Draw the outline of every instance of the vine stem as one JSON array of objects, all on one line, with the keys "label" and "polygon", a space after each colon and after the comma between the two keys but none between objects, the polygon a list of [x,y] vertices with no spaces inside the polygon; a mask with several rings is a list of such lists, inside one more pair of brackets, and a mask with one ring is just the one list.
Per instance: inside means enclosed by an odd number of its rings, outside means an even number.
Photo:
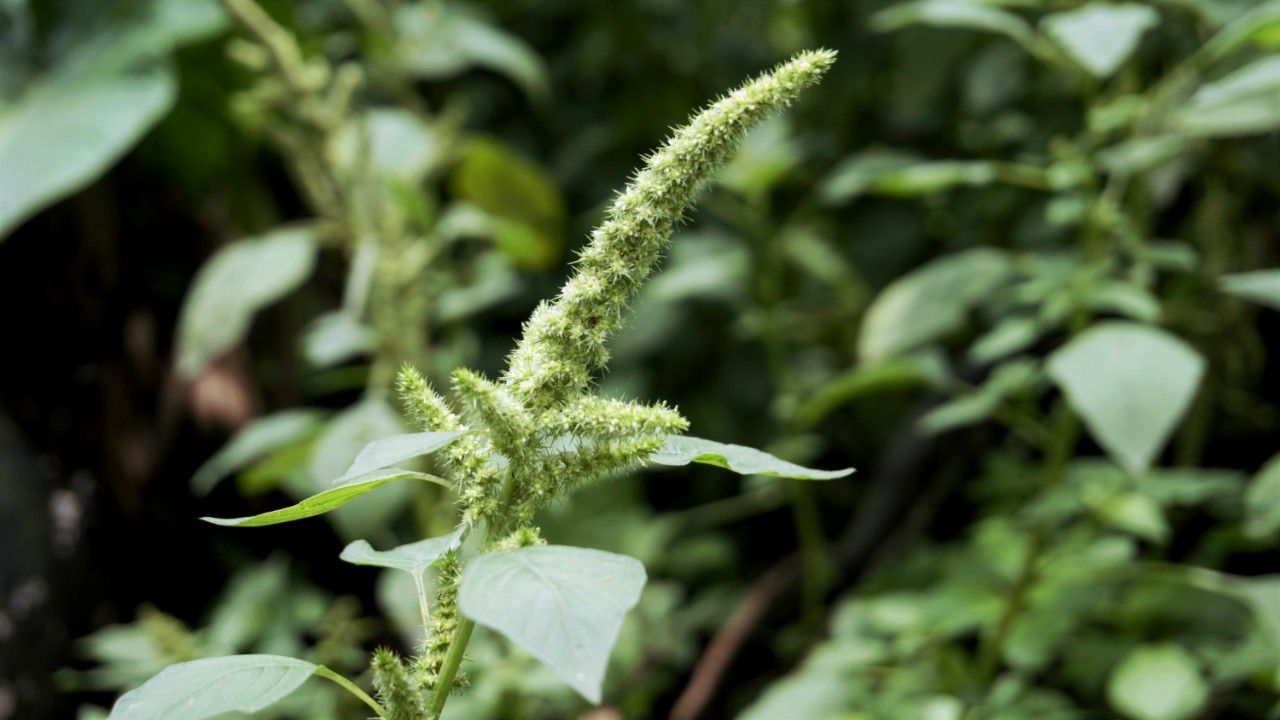
[{"label": "vine stem", "polygon": [[379,717],[384,719],[388,717],[384,708],[366,693],[348,679],[324,666],[319,666],[314,672],[314,674],[334,682],[354,695],[375,711]]},{"label": "vine stem", "polygon": [[435,720],[439,717],[448,698],[475,625],[473,620],[462,616],[449,647],[449,651],[428,701],[428,720]]}]

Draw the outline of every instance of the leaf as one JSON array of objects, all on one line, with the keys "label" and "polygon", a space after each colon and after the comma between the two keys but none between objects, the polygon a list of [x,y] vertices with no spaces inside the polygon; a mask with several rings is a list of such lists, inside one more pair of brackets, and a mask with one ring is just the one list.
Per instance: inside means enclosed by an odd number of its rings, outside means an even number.
[{"label": "leaf", "polygon": [[366,540],[358,540],[346,545],[339,558],[351,564],[398,569],[407,572],[416,577],[421,577],[422,572],[447,553],[459,548],[468,528],[462,527],[447,536],[430,538],[397,547],[387,551],[375,551]]},{"label": "leaf", "polygon": [[1195,658],[1182,647],[1169,643],[1138,646],[1120,662],[1108,679],[1107,694],[1110,701],[1121,713],[1134,720],[1186,720],[1197,715],[1207,698],[1208,689]]},{"label": "leaf", "polygon": [[398,108],[374,108],[363,114],[358,121],[346,124],[335,140],[332,150],[335,160],[348,167],[355,167],[361,163],[367,163],[372,170],[382,176],[412,183],[420,181],[441,162],[444,154],[436,129],[412,112]]},{"label": "leaf", "polygon": [[472,67],[482,67],[504,74],[518,85],[531,99],[544,100],[551,94],[547,68],[535,50],[518,37],[482,21],[455,4],[441,5],[422,3],[407,3],[399,6],[396,13],[397,49],[405,69],[419,78],[428,79],[452,77]]},{"label": "leaf", "polygon": [[879,392],[927,387],[939,388],[945,385],[949,378],[945,359],[937,352],[923,352],[870,365],[859,364],[822,385],[814,394],[803,401],[794,413],[795,422],[801,427],[813,427],[824,417],[835,409],[860,397]]},{"label": "leaf", "polygon": [[1176,109],[1168,119],[1169,127],[1179,132],[1200,136],[1233,136],[1269,132],[1280,127],[1280,56],[1273,55],[1257,60],[1198,90],[1183,107]]},{"label": "leaf", "polygon": [[1141,136],[1129,138],[1099,151],[1097,155],[1097,159],[1102,168],[1109,172],[1123,174],[1131,174],[1154,169],[1186,154],[1191,145],[1187,138],[1175,135]]},{"label": "leaf", "polygon": [[1160,15],[1150,7],[1131,3],[1113,4],[1092,3],[1070,11],[1050,15],[1043,20],[1041,26],[1044,32],[1060,44],[1074,60],[1096,77],[1108,78],[1131,56],[1144,32],[1158,23]]},{"label": "leaf", "polygon": [[317,246],[314,228],[308,225],[276,229],[263,235],[235,242],[217,251],[199,270],[184,303],[179,321],[177,347],[179,373],[189,378],[199,375],[212,359],[236,345],[247,333],[254,314],[262,308],[280,299],[301,285],[311,273],[315,263]]},{"label": "leaf", "polygon": [[720,443],[693,437],[672,435],[668,437],[663,447],[648,458],[649,462],[671,466],[683,466],[694,462],[712,465],[747,475],[757,474],[798,479],[821,480],[843,477],[855,472],[852,468],[833,471],[815,470],[796,465],[755,449],[738,445]]},{"label": "leaf", "polygon": [[1147,323],[1157,322],[1161,315],[1161,307],[1158,299],[1148,290],[1133,283],[1122,281],[1108,281],[1088,289],[1087,299],[1090,309],[1103,312],[1111,312]]},{"label": "leaf", "polygon": [[1005,35],[1027,48],[1035,45],[1035,35],[1030,25],[1014,14],[983,4],[966,0],[917,0],[919,1],[899,4],[875,14],[871,20],[872,27],[880,32],[891,31],[917,24],[939,27],[957,27],[994,32]]},{"label": "leaf", "polygon": [[1013,272],[1012,262],[1003,252],[987,248],[976,248],[937,259],[894,281],[877,296],[865,314],[859,339],[859,354],[864,362],[874,362],[902,354],[959,329],[964,323],[969,309],[1007,281]]},{"label": "leaf", "polygon": [[828,204],[835,204],[846,201],[864,193],[872,186],[877,178],[886,173],[904,168],[920,162],[916,155],[896,150],[870,150],[846,157],[832,169],[820,183],[817,189],[818,197]]},{"label": "leaf", "polygon": [[298,659],[273,655],[241,655],[197,660],[170,666],[136,689],[121,696],[113,708],[108,720],[198,720],[230,712],[256,712],[286,697],[321,668],[317,665]]},{"label": "leaf", "polygon": [[1269,575],[1234,579],[1233,593],[1250,608],[1260,629],[1267,637],[1269,643],[1274,651],[1280,651],[1280,575]]},{"label": "leaf", "polygon": [[1280,33],[1280,1],[1272,0],[1258,5],[1229,25],[1207,42],[1200,51],[1210,61],[1220,59],[1238,49],[1255,43],[1275,45]]},{"label": "leaf", "polygon": [[980,364],[987,364],[1026,349],[1038,339],[1042,331],[1041,323],[1035,317],[1021,316],[1011,316],[1002,320],[989,331],[976,340],[967,353],[970,360]]},{"label": "leaf", "polygon": [[926,433],[938,433],[972,425],[991,417],[1004,399],[1031,386],[1040,377],[1038,365],[1033,361],[1023,358],[1008,361],[996,367],[986,381],[975,391],[946,402],[932,410],[919,420],[919,429]]},{"label": "leaf", "polygon": [[777,720],[782,717],[791,720],[831,720],[835,718],[858,717],[841,715],[848,707],[853,696],[853,689],[846,675],[828,670],[819,671],[806,669],[787,676],[767,688],[763,695],[737,716],[737,720]]},{"label": "leaf", "polygon": [[1222,291],[1250,301],[1273,309],[1280,310],[1280,270],[1261,270],[1257,271],[1223,276],[1219,278],[1219,286]]},{"label": "leaf", "polygon": [[430,453],[448,445],[463,435],[467,431],[453,431],[449,432],[428,432],[397,435],[373,441],[362,449],[344,475],[335,481],[335,484],[342,484],[372,471],[398,464],[406,460]]},{"label": "leaf", "polygon": [[543,546],[481,555],[469,563],[464,570],[459,597],[461,612],[481,624],[500,632],[556,671],[569,685],[590,702],[599,703],[608,656],[616,640],[625,614],[638,602],[646,577],[643,565],[631,557],[595,550],[562,546]]},{"label": "leaf", "polygon": [[1280,454],[1271,458],[1258,472],[1250,482],[1245,495],[1245,513],[1244,524],[1245,534],[1252,539],[1259,540],[1272,536],[1280,529]]},{"label": "leaf", "polygon": [[[334,487],[335,480],[343,476],[361,450],[374,441],[401,433],[404,429],[399,414],[382,397],[367,397],[334,416],[317,439],[306,471],[286,488],[296,502]],[[405,508],[411,489],[408,484],[397,484],[335,511],[327,517],[344,540],[349,541],[362,538],[375,539],[385,536],[388,523]]]},{"label": "leaf", "polygon": [[834,204],[844,202],[863,194],[874,194],[898,197],[913,197],[927,195],[962,186],[981,186],[990,184],[1002,178],[1002,165],[993,162],[952,160],[932,161],[920,161],[911,155],[894,151],[870,151],[847,157],[823,180],[818,189],[819,196],[825,203]]},{"label": "leaf", "polygon": [[222,478],[275,451],[300,441],[317,430],[323,420],[323,412],[311,409],[296,409],[283,411],[260,417],[241,428],[232,439],[202,465],[193,476],[191,482],[192,491],[199,495],[207,495]]},{"label": "leaf", "polygon": [[1121,492],[1100,499],[1091,505],[1091,509],[1101,520],[1118,529],[1157,544],[1164,544],[1168,539],[1170,528],[1163,512],[1153,498],[1137,492]]},{"label": "leaf", "polygon": [[344,311],[335,311],[321,316],[312,321],[304,331],[303,342],[304,355],[311,366],[317,368],[325,368],[340,364],[355,357],[369,352],[376,346],[376,336],[372,328],[362,323],[351,313]]},{"label": "leaf", "polygon": [[1120,322],[1105,322],[1094,326],[1051,355],[1048,361],[1048,374],[1064,391],[1072,407],[1081,417],[1093,436],[1111,457],[1136,476],[1146,471],[1190,406],[1204,371],[1204,362],[1194,349],[1175,336],[1149,326]]},{"label": "leaf", "polygon": [[311,517],[328,512],[390,482],[403,479],[419,479],[449,487],[447,481],[432,475],[395,468],[389,468],[375,471],[313,496],[289,507],[252,516],[228,519],[205,517],[199,519],[218,525],[240,527],[256,527],[278,524]]}]

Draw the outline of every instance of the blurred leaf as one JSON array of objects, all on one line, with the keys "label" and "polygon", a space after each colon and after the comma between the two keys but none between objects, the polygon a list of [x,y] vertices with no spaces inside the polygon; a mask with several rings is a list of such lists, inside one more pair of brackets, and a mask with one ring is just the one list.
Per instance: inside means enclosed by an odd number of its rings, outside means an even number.
[{"label": "blurred leaf", "polygon": [[921,431],[927,433],[939,433],[975,424],[991,417],[1004,399],[1027,388],[1038,378],[1040,372],[1036,362],[1023,358],[1008,361],[995,368],[987,380],[977,390],[948,401],[931,410],[920,419],[918,426]]},{"label": "blurred leaf", "polygon": [[881,175],[919,163],[919,157],[910,153],[894,150],[869,150],[844,158],[825,176],[817,188],[818,196],[825,202],[832,204],[843,202],[866,193]]},{"label": "blurred leaf", "polygon": [[852,698],[849,678],[838,672],[822,671],[806,671],[802,669],[769,686],[761,696],[737,716],[737,720],[776,720],[781,717],[790,720],[831,720],[847,708]]},{"label": "blurred leaf", "polygon": [[1099,519],[1116,528],[1157,544],[1163,544],[1168,540],[1170,528],[1160,507],[1152,498],[1137,492],[1124,492],[1107,496],[1093,505],[1092,509]]},{"label": "blurred leaf", "polygon": [[746,475],[758,474],[796,479],[823,480],[843,477],[855,472],[852,468],[832,471],[814,470],[785,461],[758,450],[738,445],[720,443],[688,436],[669,436],[662,448],[649,457],[648,462],[671,466],[681,466],[693,463],[709,464]]},{"label": "blurred leaf", "polygon": [[526,268],[546,269],[556,260],[563,245],[563,229],[566,213],[563,200],[554,181],[540,166],[525,158],[496,139],[477,137],[468,141],[462,149],[461,159],[452,177],[452,188],[456,197],[469,202],[492,216],[516,223],[515,227],[505,228],[497,236],[500,249],[514,262]]},{"label": "blurred leaf", "polygon": [[199,519],[218,525],[238,527],[255,527],[271,525],[303,519],[326,513],[390,482],[403,479],[418,479],[450,487],[447,481],[431,475],[394,468],[385,468],[361,476],[306,499],[293,506],[252,516],[236,518],[221,518],[203,517]]},{"label": "blurred leaf", "polygon": [[242,655],[197,660],[169,667],[138,688],[123,695],[113,708],[108,720],[199,720],[230,712],[256,712],[278,701],[291,693],[321,668],[314,664],[293,658],[270,655]]},{"label": "blurred leaf", "polygon": [[948,372],[944,360],[938,352],[922,352],[870,365],[859,364],[824,384],[800,405],[795,412],[796,423],[802,427],[812,427],[835,408],[866,395],[892,390],[942,386],[948,380]]},{"label": "blurred leaf", "polygon": [[304,331],[302,340],[304,357],[313,368],[326,368],[340,364],[360,355],[368,353],[375,347],[376,339],[373,329],[360,321],[349,312],[339,310],[324,314],[313,320]]},{"label": "blurred leaf", "polygon": [[410,183],[419,182],[442,161],[443,153],[436,129],[413,113],[399,108],[375,108],[366,112],[355,122],[344,125],[333,146],[334,160],[345,167],[355,167],[362,162],[368,162],[371,169],[380,175]]},{"label": "blurred leaf", "polygon": [[397,547],[387,551],[376,551],[365,540],[358,540],[347,545],[340,555],[340,559],[353,564],[398,569],[420,578],[424,571],[447,553],[459,547],[468,528],[463,527],[448,535],[426,539]]},{"label": "blurred leaf", "polygon": [[497,630],[556,671],[572,687],[590,702],[599,704],[605,670],[625,614],[637,603],[647,577],[643,565],[631,557],[594,550],[561,546],[543,546],[481,555],[466,565],[459,594],[459,605],[463,613],[478,623]]},{"label": "blurred leaf", "polygon": [[717,181],[722,185],[745,195],[754,195],[767,191],[780,182],[800,160],[800,151],[791,135],[790,125],[785,116],[777,114],[761,123],[751,130],[743,140],[736,154],[717,174]]},{"label": "blurred leaf", "polygon": [[1097,324],[1051,355],[1048,361],[1048,375],[1063,389],[1072,407],[1082,418],[1093,436],[1114,459],[1135,475],[1145,472],[1185,414],[1195,394],[1204,370],[1204,360],[1181,339],[1151,327],[1123,322],[1106,322]]},{"label": "blurred leaf", "polygon": [[1186,154],[1190,146],[1188,139],[1175,135],[1166,136],[1142,136],[1129,138],[1099,151],[1097,157],[1099,164],[1109,172],[1124,174],[1132,174],[1150,170]]},{"label": "blurred leaf", "polygon": [[1089,308],[1095,311],[1114,313],[1147,323],[1156,323],[1162,314],[1159,300],[1148,290],[1131,282],[1119,281],[1107,281],[1088,289],[1087,297]]},{"label": "blurred leaf", "polygon": [[281,556],[273,556],[266,561],[245,567],[235,574],[217,602],[204,631],[207,642],[207,649],[217,654],[231,654],[248,650],[254,641],[262,636],[267,624],[271,622],[279,605],[286,598],[288,586],[288,567]]},{"label": "blurred leaf", "polygon": [[315,432],[321,425],[324,415],[321,411],[310,409],[293,409],[279,412],[257,418],[239,430],[234,437],[215,454],[203,463],[193,476],[191,482],[192,491],[198,495],[206,495],[226,476],[271,453],[284,447],[298,442]]},{"label": "blurred leaf", "polygon": [[951,333],[963,326],[969,309],[1007,281],[1014,271],[1010,259],[1000,251],[988,248],[978,248],[936,259],[891,283],[875,299],[864,317],[859,340],[859,353],[864,363],[896,356]]},{"label": "blurred leaf", "polygon": [[1273,535],[1280,529],[1280,454],[1271,458],[1258,472],[1250,482],[1245,497],[1245,512],[1244,525],[1246,536],[1256,540],[1261,540]]},{"label": "blurred leaf", "polygon": [[1024,350],[1036,341],[1043,330],[1039,321],[1035,317],[1021,316],[1011,316],[1002,320],[989,331],[977,339],[970,348],[967,354],[970,360],[979,364],[987,364]]},{"label": "blurred leaf", "polygon": [[[317,440],[305,480],[289,490],[295,499],[301,499],[332,488],[335,479],[343,476],[358,454],[368,445],[376,440],[401,433],[403,429],[399,415],[384,399],[369,397],[342,411],[333,417]],[[410,491],[407,485],[396,484],[349,506],[340,508],[328,517],[346,540],[377,539],[385,534],[388,521],[397,513],[403,511]]]},{"label": "blurred leaf", "polygon": [[987,31],[1003,34],[1026,47],[1034,46],[1036,39],[1032,27],[1016,15],[989,5],[967,0],[920,0],[913,2],[902,3],[881,11],[872,17],[871,26],[878,31],[891,31],[912,25],[920,24],[941,27],[956,27]]},{"label": "blurred leaf", "polygon": [[1280,127],[1280,55],[1272,55],[1255,61],[1231,73],[1219,80],[1201,87],[1184,106],[1174,111],[1169,118],[1169,126],[1177,131],[1199,136],[1228,136],[1270,132]]},{"label": "blurred leaf", "polygon": [[1274,309],[1280,310],[1280,270],[1262,270],[1223,276],[1219,278],[1219,287],[1225,292]]},{"label": "blurred leaf", "polygon": [[1140,646],[1131,651],[1109,676],[1107,694],[1112,704],[1127,717],[1136,720],[1187,720],[1197,715],[1208,697],[1208,689],[1195,658],[1180,646],[1166,643]]},{"label": "blurred leaf", "polygon": [[1160,15],[1151,7],[1130,3],[1114,4],[1092,3],[1076,9],[1047,16],[1042,22],[1043,31],[1058,42],[1074,60],[1096,77],[1106,78],[1113,74],[1132,54],[1146,30],[1158,24]]},{"label": "blurred leaf", "polygon": [[311,273],[316,260],[317,244],[314,226],[301,226],[276,229],[260,236],[244,239],[221,248],[201,267],[192,283],[182,309],[177,335],[177,369],[183,375],[191,379],[200,374],[211,360],[239,343],[248,331],[253,315],[260,309],[280,299],[301,285]]},{"label": "blurred leaf", "polygon": [[1267,575],[1243,578],[1234,578],[1234,594],[1248,606],[1254,615],[1259,628],[1267,637],[1273,653],[1280,652],[1280,575]]},{"label": "blurred leaf", "polygon": [[1206,43],[1201,50],[1207,59],[1212,60],[1220,59],[1235,51],[1255,43],[1273,47],[1280,43],[1280,1],[1270,0],[1260,4],[1234,21]]},{"label": "blurred leaf", "polygon": [[523,288],[523,279],[499,253],[486,253],[478,258],[474,266],[475,279],[469,284],[461,284],[457,279],[439,294],[435,304],[436,320],[442,324],[460,321],[517,295]]},{"label": "blurred leaf", "polygon": [[466,431],[451,431],[449,432],[425,432],[405,434],[382,438],[371,442],[362,449],[342,477],[335,480],[335,484],[342,484],[373,471],[388,467],[422,455],[428,454],[448,445],[463,435]]},{"label": "blurred leaf", "polygon": [[517,84],[533,100],[546,100],[550,94],[546,67],[533,48],[519,38],[479,19],[463,6],[456,3],[435,3],[417,2],[399,4],[396,15],[398,55],[404,67],[419,78],[430,79],[453,77],[472,67],[480,67],[504,74]]}]

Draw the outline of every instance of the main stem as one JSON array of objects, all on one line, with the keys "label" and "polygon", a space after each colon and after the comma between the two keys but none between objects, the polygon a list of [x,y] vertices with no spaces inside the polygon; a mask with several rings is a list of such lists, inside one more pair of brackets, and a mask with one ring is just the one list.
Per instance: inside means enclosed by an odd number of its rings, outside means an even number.
[{"label": "main stem", "polygon": [[428,709],[427,720],[433,720],[439,718],[447,701],[476,622],[462,615],[449,647],[449,651],[444,664],[436,680],[434,689],[428,700]]}]

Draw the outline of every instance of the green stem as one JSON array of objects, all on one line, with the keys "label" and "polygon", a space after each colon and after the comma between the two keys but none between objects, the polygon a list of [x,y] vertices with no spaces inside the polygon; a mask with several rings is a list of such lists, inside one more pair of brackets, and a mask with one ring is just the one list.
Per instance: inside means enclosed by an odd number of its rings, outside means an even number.
[{"label": "green stem", "polygon": [[428,720],[438,719],[447,701],[470,638],[475,626],[475,621],[462,616],[453,636],[445,662],[436,680],[434,688],[428,700]]},{"label": "green stem", "polygon": [[803,605],[802,618],[805,626],[815,630],[819,629],[824,613],[823,599],[829,580],[829,571],[822,526],[815,498],[809,485],[802,481],[790,483],[793,512],[804,571],[803,576]]},{"label": "green stem", "polygon": [[372,698],[348,679],[324,666],[320,666],[314,671],[315,675],[328,679],[342,687],[358,698],[375,711],[380,718],[388,718],[386,711]]}]

